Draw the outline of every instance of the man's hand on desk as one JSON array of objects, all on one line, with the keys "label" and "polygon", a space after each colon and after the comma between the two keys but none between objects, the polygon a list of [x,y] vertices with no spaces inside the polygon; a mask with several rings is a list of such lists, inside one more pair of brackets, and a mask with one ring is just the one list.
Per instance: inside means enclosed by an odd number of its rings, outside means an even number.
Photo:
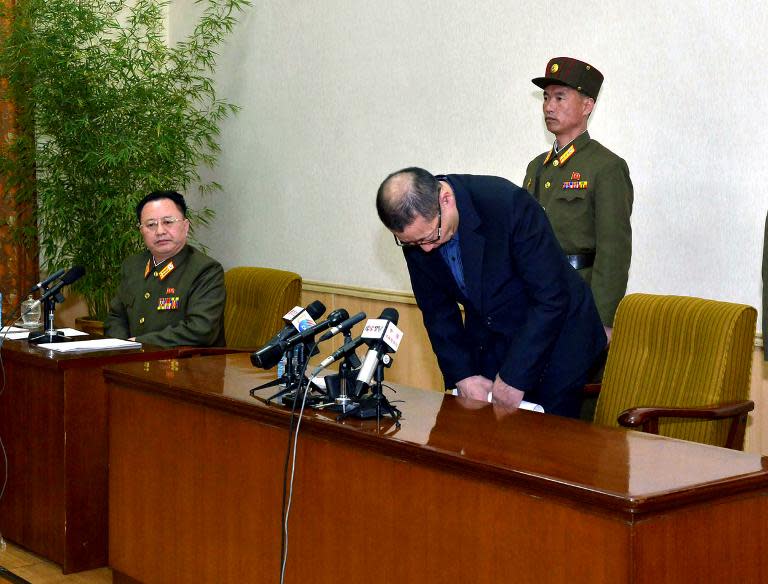
[{"label": "man's hand on desk", "polygon": [[475,375],[466,378],[457,382],[456,384],[459,396],[484,402],[488,402],[488,395],[491,391],[494,382],[489,379],[479,375]]},{"label": "man's hand on desk", "polygon": [[517,409],[522,401],[525,393],[507,384],[497,375],[492,385],[492,403],[510,410]]}]

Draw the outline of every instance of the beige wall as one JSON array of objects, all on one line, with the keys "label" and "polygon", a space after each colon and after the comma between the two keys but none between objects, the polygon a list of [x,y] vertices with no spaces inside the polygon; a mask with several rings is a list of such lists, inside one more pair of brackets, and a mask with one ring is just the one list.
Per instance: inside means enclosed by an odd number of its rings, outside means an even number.
[{"label": "beige wall", "polygon": [[[768,157],[755,154],[756,122],[752,97],[766,94],[768,79],[763,65],[768,24],[768,2],[738,2],[587,0],[574,4],[496,0],[422,0],[295,2],[275,0],[252,4],[217,55],[217,90],[243,108],[222,126],[220,165],[205,175],[221,183],[224,192],[207,200],[218,213],[211,230],[200,236],[224,266],[257,265],[293,270],[307,279],[404,291],[411,290],[402,254],[378,220],[373,203],[377,186],[388,172],[415,164],[434,171],[499,175],[520,183],[530,160],[552,144],[542,118],[542,95],[530,79],[543,74],[549,58],[568,54],[594,64],[606,78],[589,125],[592,136],[627,160],[635,188],[630,291],[705,297],[759,306],[760,262],[766,198],[757,178],[768,176]],[[201,6],[190,0],[174,0],[169,7],[169,39],[184,38]]]}]

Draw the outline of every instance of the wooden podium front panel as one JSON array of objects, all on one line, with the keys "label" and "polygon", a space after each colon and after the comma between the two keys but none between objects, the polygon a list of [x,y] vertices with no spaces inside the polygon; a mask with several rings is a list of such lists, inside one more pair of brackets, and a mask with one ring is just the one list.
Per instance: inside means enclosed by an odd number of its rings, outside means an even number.
[{"label": "wooden podium front panel", "polygon": [[137,351],[115,351],[69,355],[61,355],[32,346],[24,341],[6,341],[1,349],[7,384],[0,396],[0,432],[8,457],[8,481],[4,495],[0,502],[0,530],[4,537],[60,565],[65,573],[104,566],[107,560],[107,468],[108,460],[107,397],[102,370],[106,364],[174,356],[176,349],[147,348]]},{"label": "wooden podium front panel", "polygon": [[[506,414],[487,404],[472,403],[434,392],[400,388],[394,397],[404,414],[400,430],[389,421],[335,420],[335,414],[312,411],[302,421],[289,534],[288,582],[391,581],[395,579],[417,582],[686,582],[685,573],[705,570],[710,579],[739,574],[745,582],[761,582],[763,561],[754,558],[746,541],[762,530],[757,542],[766,540],[768,475],[762,457],[526,412]],[[288,411],[249,397],[248,390],[266,377],[251,367],[246,354],[110,367],[105,371],[110,387],[110,562],[119,583],[124,577],[148,583],[221,582],[274,582],[279,574],[280,520],[283,463],[287,445]],[[713,553],[708,539],[720,530],[736,536]],[[671,556],[669,541],[686,541],[687,555]],[[752,523],[752,530],[732,527],[740,522]]]},{"label": "wooden podium front panel", "polygon": [[[487,481],[388,457],[349,442],[321,438],[308,433],[300,436],[290,525],[287,582],[494,582],[622,582],[629,571],[629,535],[622,522]],[[287,441],[287,430],[198,405],[114,386],[111,393],[110,490],[110,567],[145,583],[228,582],[275,582],[279,574],[282,477]],[[595,548],[611,560],[596,567],[593,556]]]}]

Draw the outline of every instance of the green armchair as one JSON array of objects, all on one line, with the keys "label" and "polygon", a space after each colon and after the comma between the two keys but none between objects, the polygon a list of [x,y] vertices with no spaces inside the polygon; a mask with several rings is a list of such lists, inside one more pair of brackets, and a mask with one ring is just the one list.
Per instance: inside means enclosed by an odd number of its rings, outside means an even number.
[{"label": "green armchair", "polygon": [[289,310],[300,303],[302,284],[301,277],[296,273],[276,269],[256,267],[235,267],[225,272],[225,284],[227,296],[224,317],[226,347],[231,348],[242,348],[255,349],[260,347],[284,326],[282,318]]},{"label": "green armchair", "polygon": [[623,299],[617,312],[611,345],[595,413],[595,423],[611,426],[620,425],[676,438],[737,449],[742,449],[748,412],[755,407],[749,399],[751,366],[757,313],[751,306],[688,297],[632,294]]}]

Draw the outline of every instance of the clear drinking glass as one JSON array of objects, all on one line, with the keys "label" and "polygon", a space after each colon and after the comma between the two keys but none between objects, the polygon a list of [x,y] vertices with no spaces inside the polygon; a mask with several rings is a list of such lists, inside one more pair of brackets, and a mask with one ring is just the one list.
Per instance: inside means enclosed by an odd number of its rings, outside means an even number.
[{"label": "clear drinking glass", "polygon": [[27,299],[22,304],[22,320],[24,327],[33,328],[40,325],[41,319],[41,304],[39,300],[35,299],[30,294]]}]

